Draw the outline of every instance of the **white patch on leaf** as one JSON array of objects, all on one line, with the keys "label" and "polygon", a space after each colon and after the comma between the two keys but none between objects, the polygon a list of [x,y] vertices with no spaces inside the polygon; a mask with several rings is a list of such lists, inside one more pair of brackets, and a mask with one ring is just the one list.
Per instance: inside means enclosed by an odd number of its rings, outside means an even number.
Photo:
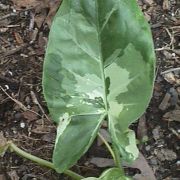
[{"label": "white patch on leaf", "polygon": [[70,122],[71,119],[68,113],[64,113],[60,118],[59,116],[59,124],[57,130],[57,134],[55,144],[55,146],[58,142],[59,137],[61,136],[66,128]]}]

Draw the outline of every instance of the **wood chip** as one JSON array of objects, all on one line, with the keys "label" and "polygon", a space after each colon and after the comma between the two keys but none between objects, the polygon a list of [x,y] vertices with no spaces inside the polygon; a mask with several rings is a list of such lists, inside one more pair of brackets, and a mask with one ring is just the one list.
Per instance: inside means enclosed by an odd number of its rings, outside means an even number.
[{"label": "wood chip", "polygon": [[30,121],[30,122],[38,119],[38,115],[30,111],[26,111],[22,113],[23,117],[27,120]]},{"label": "wood chip", "polygon": [[164,79],[171,84],[173,84],[177,81],[176,80],[173,73],[171,72],[164,74]]},{"label": "wood chip", "polygon": [[169,93],[166,93],[160,105],[159,104],[159,109],[163,111],[167,109],[169,107],[169,103],[171,96]]},{"label": "wood chip", "polygon": [[170,4],[169,0],[164,0],[163,3],[163,10],[169,10],[170,9],[170,5],[169,2]]},{"label": "wood chip", "polygon": [[19,45],[24,44],[24,42],[22,38],[18,32],[14,32],[14,34],[16,41]]},{"label": "wood chip", "polygon": [[142,115],[139,119],[137,131],[137,138],[142,141],[146,136],[147,138],[147,130],[146,119],[145,115]]},{"label": "wood chip", "polygon": [[175,110],[165,113],[164,117],[163,115],[163,120],[170,121],[175,121],[180,122],[180,110]]},{"label": "wood chip", "polygon": [[155,2],[152,0],[143,0],[144,3],[150,6]]},{"label": "wood chip", "polygon": [[0,174],[0,180],[6,180],[6,178],[4,174]]}]

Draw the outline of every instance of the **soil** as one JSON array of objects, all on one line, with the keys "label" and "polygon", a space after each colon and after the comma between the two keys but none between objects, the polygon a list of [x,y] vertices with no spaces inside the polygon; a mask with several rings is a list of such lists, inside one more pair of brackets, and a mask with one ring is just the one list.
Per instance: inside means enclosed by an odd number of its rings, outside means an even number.
[{"label": "soil", "polygon": [[[53,149],[56,131],[55,126],[48,116],[48,112],[46,104],[43,97],[41,84],[42,78],[42,69],[46,44],[52,17],[56,9],[53,3],[57,3],[57,0],[49,0],[47,5],[37,5],[35,0],[23,1],[25,3],[24,7],[19,7],[18,0],[0,0],[0,101],[0,132],[3,132],[4,136],[15,143],[18,147],[42,158],[50,161]],[[180,67],[180,38],[180,2],[177,0],[139,0],[139,3],[145,16],[149,22],[152,30],[156,54],[157,58],[156,75],[153,97],[147,111],[132,127],[135,131],[140,142],[139,148],[143,155],[147,160],[155,175],[157,180],[176,180],[180,179],[180,161],[179,159],[180,145]],[[55,171],[39,166],[26,159],[22,158],[12,152],[8,152],[2,157],[0,157],[0,180],[16,180],[20,179],[25,180],[33,179],[44,180],[71,179],[64,175],[57,174]],[[107,166],[111,166],[110,157],[106,149],[97,139],[90,149],[72,169],[84,176],[98,176]],[[137,173],[136,169],[125,166],[126,173],[133,175]],[[101,164],[102,157],[106,161],[107,165]]]}]

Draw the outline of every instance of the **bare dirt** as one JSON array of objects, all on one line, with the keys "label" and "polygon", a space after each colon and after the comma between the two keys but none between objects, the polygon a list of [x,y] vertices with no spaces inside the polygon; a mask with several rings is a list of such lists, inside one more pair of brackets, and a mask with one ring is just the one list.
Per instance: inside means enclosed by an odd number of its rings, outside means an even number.
[{"label": "bare dirt", "polygon": [[[48,115],[47,107],[43,97],[41,84],[42,78],[42,71],[45,49],[48,39],[49,28],[58,4],[59,0],[46,0],[42,1],[34,0],[25,1],[11,0],[0,0],[0,130],[6,138],[13,140],[17,146],[33,154],[50,161],[53,149],[56,131],[55,125],[51,121]],[[150,24],[152,30],[157,58],[157,62],[156,77],[153,96],[147,111],[132,127],[135,130],[140,143],[139,148],[152,170],[157,180],[180,180],[180,140],[180,41],[180,2],[177,0],[140,0],[139,3],[146,17]],[[35,164],[18,156],[12,152],[7,152],[4,156],[0,158],[0,180],[16,180],[21,179],[23,180],[36,179],[44,180],[71,179],[63,175],[60,175],[53,171]],[[97,176],[107,167],[112,166],[112,161],[106,149],[98,139],[89,150],[73,168],[77,172],[85,176]],[[143,180],[141,176],[136,173],[142,174],[144,170],[143,167],[144,160],[140,160],[136,168],[125,165],[126,173],[139,180]],[[106,129],[101,129],[105,137],[107,134]]]}]

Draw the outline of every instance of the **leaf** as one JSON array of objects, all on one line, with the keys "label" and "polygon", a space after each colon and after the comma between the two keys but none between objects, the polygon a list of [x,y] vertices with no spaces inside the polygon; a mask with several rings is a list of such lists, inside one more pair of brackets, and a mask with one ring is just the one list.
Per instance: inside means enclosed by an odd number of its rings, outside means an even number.
[{"label": "leaf", "polygon": [[[98,130],[101,122],[104,117],[104,116],[92,114],[88,115],[81,115],[71,116],[71,118],[68,114],[64,114],[63,119],[64,120],[59,123],[59,128],[58,126],[56,141],[54,150],[53,157],[54,164],[56,168],[56,171],[61,172],[69,168],[69,165],[73,165],[75,160],[79,159],[79,155],[83,154],[86,152],[96,136]],[[71,158],[67,157],[70,156]]]},{"label": "leaf", "polygon": [[[60,123],[58,130],[54,152],[53,161],[58,172],[62,172],[74,164],[89,147],[96,135],[105,114],[108,114],[108,121],[112,142],[124,160],[129,161],[135,160],[138,156],[134,132],[128,129],[129,125],[140,117],[144,112],[151,98],[154,78],[154,63],[155,59],[151,34],[149,27],[137,5],[136,0],[91,0],[65,0],[62,4],[56,15],[50,32],[48,46],[46,53],[43,74],[43,85],[45,98],[52,117],[55,122]],[[65,114],[69,117],[63,118]]]},{"label": "leaf", "polygon": [[9,146],[8,142],[4,136],[2,132],[0,132],[0,156],[3,157]]},{"label": "leaf", "polygon": [[130,180],[130,178],[125,176],[121,174],[120,170],[117,168],[112,168],[107,170],[98,178],[92,177],[81,179],[84,180]]}]

